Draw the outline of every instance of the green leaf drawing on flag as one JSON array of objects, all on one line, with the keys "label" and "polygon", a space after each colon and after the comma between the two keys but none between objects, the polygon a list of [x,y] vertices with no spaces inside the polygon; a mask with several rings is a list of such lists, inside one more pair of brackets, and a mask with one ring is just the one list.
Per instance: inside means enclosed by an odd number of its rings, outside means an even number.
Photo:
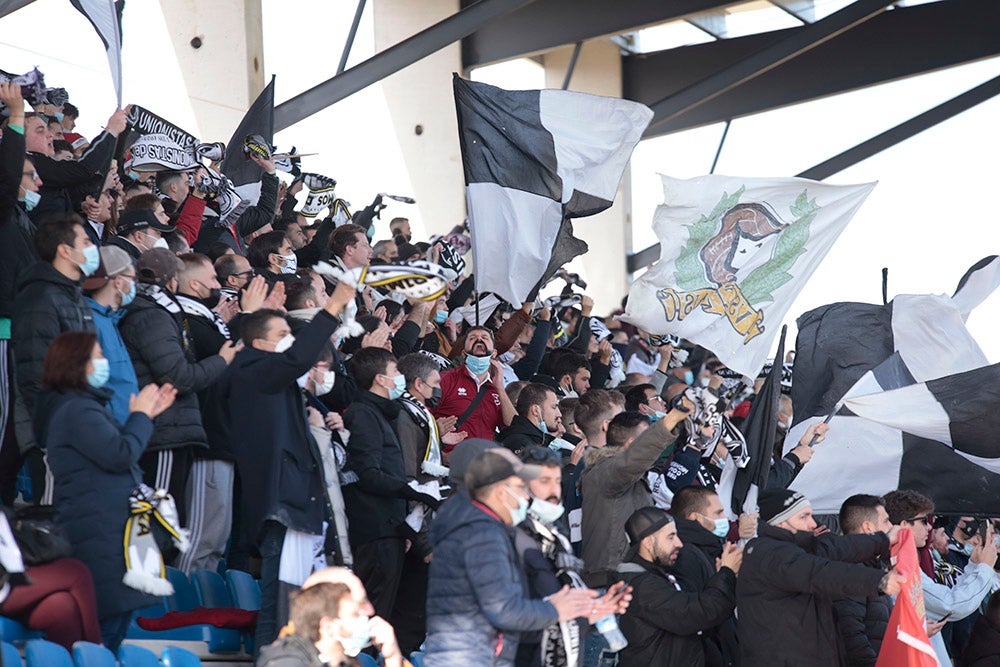
[{"label": "green leaf drawing on flag", "polygon": [[688,226],[689,234],[688,240],[675,262],[675,281],[682,290],[690,291],[713,287],[705,274],[705,267],[700,257],[700,252],[711,237],[717,233],[720,216],[738,203],[741,196],[745,190],[745,185],[730,196],[724,192],[721,199],[708,216],[702,215],[699,220]]},{"label": "green leaf drawing on flag", "polygon": [[815,199],[809,200],[805,189],[790,207],[790,211],[796,220],[785,228],[779,236],[771,260],[753,270],[740,284],[741,291],[749,303],[754,304],[767,301],[774,301],[773,292],[792,279],[790,271],[799,256],[806,251],[805,245],[809,238],[809,227],[821,207],[817,205]]}]

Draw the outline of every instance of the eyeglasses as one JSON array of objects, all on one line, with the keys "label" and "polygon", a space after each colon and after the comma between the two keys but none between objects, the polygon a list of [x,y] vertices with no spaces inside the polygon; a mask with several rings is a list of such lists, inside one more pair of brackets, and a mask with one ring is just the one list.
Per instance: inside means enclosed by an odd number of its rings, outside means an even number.
[{"label": "eyeglasses", "polygon": [[922,523],[929,526],[933,523],[933,516],[926,515],[907,519],[904,519],[904,522],[912,524]]}]

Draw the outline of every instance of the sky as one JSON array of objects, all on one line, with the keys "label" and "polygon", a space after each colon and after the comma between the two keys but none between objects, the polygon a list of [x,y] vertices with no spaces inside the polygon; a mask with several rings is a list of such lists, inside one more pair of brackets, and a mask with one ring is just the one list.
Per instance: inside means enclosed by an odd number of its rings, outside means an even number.
[{"label": "sky", "polygon": [[[828,179],[832,183],[880,182],[790,309],[786,324],[807,310],[836,301],[881,302],[881,268],[889,267],[889,296],[902,293],[951,293],[969,266],[1000,248],[1000,227],[993,197],[997,189],[1000,134],[994,131],[1000,99],[993,99]],[[715,173],[745,177],[793,175],[1000,74],[1000,57],[732,121]],[[410,194],[410,185],[380,86],[376,84],[275,136],[278,147],[321,153],[303,166],[338,179],[338,193],[360,209],[378,192]],[[66,87],[82,113],[78,130],[94,136],[114,110],[115,100],[103,46],[88,22],[64,0],[38,0],[4,19],[0,37],[0,69],[19,73],[39,66],[50,85]],[[266,78],[276,73],[276,101],[281,102],[333,75],[353,15],[355,2],[297,0],[291,12],[286,0],[262,0]],[[182,79],[157,1],[127,2],[123,22],[124,97],[195,133],[198,128],[186,96],[170,92],[182,89]],[[708,173],[724,127],[719,124],[641,142],[631,163],[634,251],[655,243],[651,217],[662,196],[657,173],[686,178]],[[991,361],[1000,361],[1000,296],[994,295],[970,316],[969,327]],[[543,80],[542,69],[530,61],[517,61],[476,71],[473,78],[509,88],[538,88]],[[347,67],[375,54],[370,1]],[[384,238],[386,221],[399,214],[412,218],[417,238],[423,234],[419,205],[392,204],[375,236]],[[210,141],[228,137],[200,137]]]}]

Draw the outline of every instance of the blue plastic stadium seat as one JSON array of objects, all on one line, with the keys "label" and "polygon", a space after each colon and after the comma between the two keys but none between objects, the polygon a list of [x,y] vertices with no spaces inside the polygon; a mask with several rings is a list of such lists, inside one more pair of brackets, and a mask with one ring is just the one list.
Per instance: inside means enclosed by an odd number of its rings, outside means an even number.
[{"label": "blue plastic stadium seat", "polygon": [[421,651],[416,651],[411,654],[410,659],[411,664],[415,667],[424,667],[424,655]]},{"label": "blue plastic stadium seat", "polygon": [[201,667],[201,662],[197,655],[178,647],[168,646],[161,651],[161,660],[164,667]]},{"label": "blue plastic stadium seat", "polygon": [[73,661],[76,667],[116,667],[116,659],[113,653],[102,646],[93,643],[82,641],[74,642],[73,649]]},{"label": "blue plastic stadium seat", "polygon": [[0,616],[0,634],[4,642],[17,643],[32,639],[44,638],[44,633],[30,630],[17,621],[10,618]]},{"label": "blue plastic stadium seat", "polygon": [[237,570],[229,569],[224,575],[236,607],[247,610],[261,610],[261,593],[259,584],[249,573]]},{"label": "blue plastic stadium seat", "polygon": [[120,667],[160,667],[160,661],[156,654],[149,650],[138,646],[123,644],[119,649],[119,653],[118,658]]},{"label": "blue plastic stadium seat", "polygon": [[232,596],[221,575],[215,572],[207,570],[196,570],[190,575],[201,605],[208,608],[235,607]]},{"label": "blue plastic stadium seat", "polygon": [[19,653],[17,649],[14,645],[4,641],[2,644],[2,663],[4,667],[22,667],[23,664]]},{"label": "blue plastic stadium seat", "polygon": [[358,654],[358,661],[362,667],[378,667],[378,662],[372,657],[364,653]]},{"label": "blue plastic stadium seat", "polygon": [[174,587],[174,595],[167,598],[168,611],[188,611],[198,606],[198,595],[193,584],[183,572],[177,569],[168,566],[166,568],[166,577]]},{"label": "blue plastic stadium seat", "polygon": [[73,667],[73,661],[68,651],[60,645],[40,639],[31,639],[26,644],[25,652],[27,667]]}]

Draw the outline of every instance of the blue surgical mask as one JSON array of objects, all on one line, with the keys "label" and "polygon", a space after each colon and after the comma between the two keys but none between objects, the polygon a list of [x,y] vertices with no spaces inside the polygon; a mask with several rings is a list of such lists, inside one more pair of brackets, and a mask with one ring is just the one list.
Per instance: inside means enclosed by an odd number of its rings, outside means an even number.
[{"label": "blue surgical mask", "polygon": [[971,557],[972,554],[975,548],[973,544],[969,543],[962,544],[962,550],[965,555]]},{"label": "blue surgical mask", "polygon": [[549,432],[547,425],[544,420],[541,420],[538,426],[539,430],[544,434],[548,434]]},{"label": "blue surgical mask", "polygon": [[489,369],[491,357],[487,356],[480,357],[469,354],[466,354],[465,361],[466,366],[472,374],[478,376],[485,372]]},{"label": "blue surgical mask", "polygon": [[41,195],[37,192],[26,190],[25,191],[24,197],[20,199],[25,205],[25,209],[30,212],[35,208],[41,199]]},{"label": "blue surgical mask", "polygon": [[442,324],[446,322],[448,318],[448,311],[442,310],[438,310],[435,312],[434,321],[438,324]]},{"label": "blue surgical mask", "polygon": [[712,531],[712,534],[720,538],[724,538],[728,535],[730,528],[728,520],[724,518],[714,519],[714,527]]},{"label": "blue surgical mask", "polygon": [[54,112],[54,113],[56,120],[62,123],[64,119],[64,113],[57,111]]},{"label": "blue surgical mask", "polygon": [[128,292],[122,294],[122,300],[121,307],[125,307],[132,303],[136,295],[136,285],[135,281],[130,281],[130,286]]},{"label": "blue surgical mask", "polygon": [[105,358],[98,358],[90,360],[94,370],[87,374],[87,380],[89,385],[95,388],[101,388],[106,384],[110,376],[110,366],[109,361]]},{"label": "blue surgical mask", "polygon": [[100,264],[99,248],[95,245],[90,245],[82,250],[84,257],[84,262],[79,264],[78,265],[85,277],[91,276],[96,271]]},{"label": "blue surgical mask", "polygon": [[393,379],[395,385],[389,392],[389,400],[396,400],[402,396],[406,388],[405,375],[399,374],[393,377]]},{"label": "blue surgical mask", "polygon": [[558,520],[564,512],[564,507],[560,504],[554,503],[534,497],[529,508],[529,512],[537,519],[543,523],[547,524],[551,524]]},{"label": "blue surgical mask", "polygon": [[513,525],[517,525],[523,522],[527,516],[528,504],[529,506],[528,500],[523,497],[512,492],[509,488],[505,486],[504,489],[510,496],[515,498],[518,504],[516,508],[508,508],[511,514]]},{"label": "blue surgical mask", "polygon": [[650,421],[653,422],[659,421],[665,417],[667,413],[663,411],[658,410],[650,417]]},{"label": "blue surgical mask", "polygon": [[689,370],[685,372],[685,376],[684,380],[686,385],[693,386],[695,381],[693,372]]},{"label": "blue surgical mask", "polygon": [[345,654],[353,658],[358,656],[362,650],[371,644],[370,619],[366,617],[359,617],[349,622],[344,620],[343,625],[351,634],[347,638],[341,637],[337,638]]}]

